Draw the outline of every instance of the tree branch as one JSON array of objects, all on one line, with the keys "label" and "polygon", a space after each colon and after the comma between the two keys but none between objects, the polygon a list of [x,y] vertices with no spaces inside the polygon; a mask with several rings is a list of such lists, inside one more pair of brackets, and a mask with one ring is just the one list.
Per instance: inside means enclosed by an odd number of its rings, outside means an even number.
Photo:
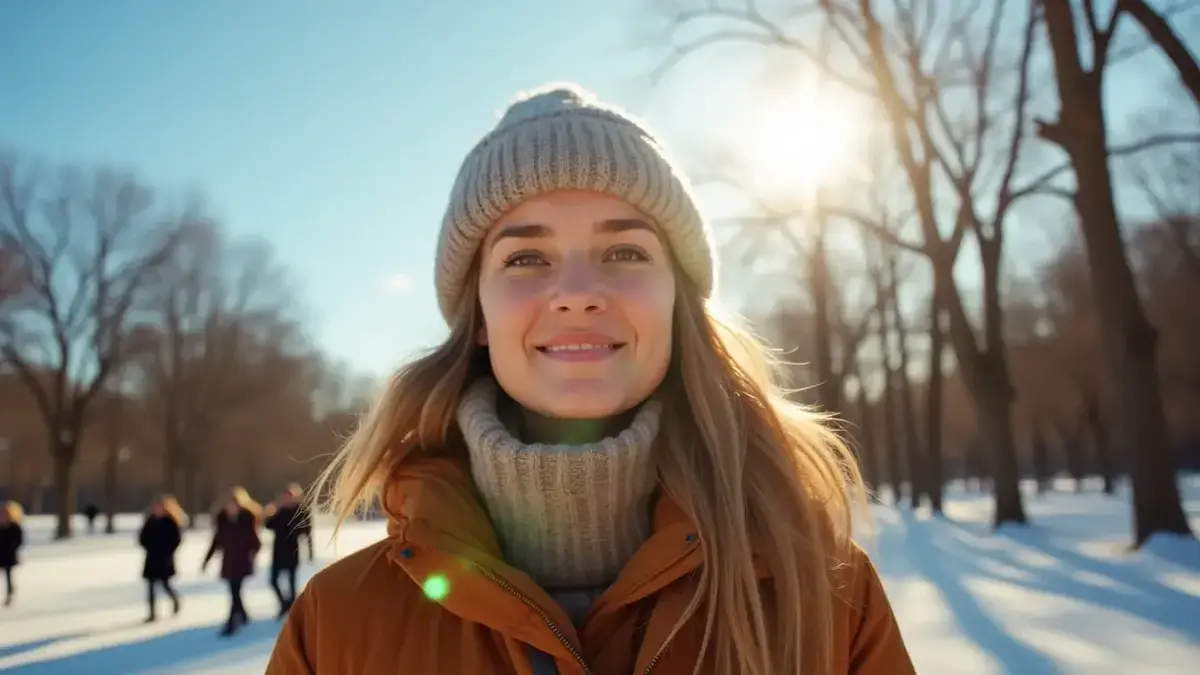
[{"label": "tree branch", "polygon": [[1153,43],[1158,46],[1175,66],[1182,84],[1191,94],[1196,104],[1200,108],[1200,64],[1179,35],[1174,31],[1164,15],[1159,13],[1144,0],[1117,0],[1117,4],[1136,21],[1140,24]]}]

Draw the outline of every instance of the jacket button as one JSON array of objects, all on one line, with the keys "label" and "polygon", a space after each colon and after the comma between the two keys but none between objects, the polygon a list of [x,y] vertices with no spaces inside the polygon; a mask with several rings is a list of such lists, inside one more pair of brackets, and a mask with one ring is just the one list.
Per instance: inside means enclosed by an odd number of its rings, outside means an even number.
[{"label": "jacket button", "polygon": [[413,550],[410,548],[405,548],[400,551],[401,557],[405,559],[411,559],[414,554]]}]

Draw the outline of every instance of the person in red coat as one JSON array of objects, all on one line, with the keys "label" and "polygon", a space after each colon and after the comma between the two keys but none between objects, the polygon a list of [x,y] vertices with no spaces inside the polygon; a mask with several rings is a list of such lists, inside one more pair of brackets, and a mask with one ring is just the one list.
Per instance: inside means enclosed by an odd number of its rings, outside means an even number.
[{"label": "person in red coat", "polygon": [[221,578],[227,582],[231,599],[230,614],[220,636],[230,636],[250,621],[241,597],[243,581],[254,573],[254,558],[262,546],[258,531],[262,510],[259,504],[253,500],[242,487],[234,487],[216,515],[213,539],[202,565],[202,572],[217,551],[221,552]]}]

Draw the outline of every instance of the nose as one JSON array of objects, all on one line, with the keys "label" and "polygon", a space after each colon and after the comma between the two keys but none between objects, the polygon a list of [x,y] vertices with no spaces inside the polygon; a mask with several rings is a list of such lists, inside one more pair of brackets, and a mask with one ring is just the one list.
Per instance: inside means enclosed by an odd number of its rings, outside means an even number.
[{"label": "nose", "polygon": [[584,313],[597,313],[607,310],[607,301],[598,270],[592,265],[585,262],[564,265],[560,274],[551,299],[551,308],[554,312],[565,313],[575,312]]}]

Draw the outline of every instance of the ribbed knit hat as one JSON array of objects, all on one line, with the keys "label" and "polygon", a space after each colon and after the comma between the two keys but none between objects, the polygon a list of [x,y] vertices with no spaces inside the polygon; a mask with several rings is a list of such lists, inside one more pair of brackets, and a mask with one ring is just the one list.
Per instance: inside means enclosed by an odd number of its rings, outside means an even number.
[{"label": "ribbed knit hat", "polygon": [[643,124],[574,84],[544,86],[519,97],[506,111],[497,125],[468,153],[457,175],[440,231],[436,255],[435,282],[440,310],[448,322],[452,321],[462,297],[471,265],[490,228],[506,213],[528,198],[559,190],[590,190],[619,198],[643,212],[661,228],[678,263],[707,299],[716,281],[711,233],[693,201],[685,175],[666,156],[662,146]]}]

